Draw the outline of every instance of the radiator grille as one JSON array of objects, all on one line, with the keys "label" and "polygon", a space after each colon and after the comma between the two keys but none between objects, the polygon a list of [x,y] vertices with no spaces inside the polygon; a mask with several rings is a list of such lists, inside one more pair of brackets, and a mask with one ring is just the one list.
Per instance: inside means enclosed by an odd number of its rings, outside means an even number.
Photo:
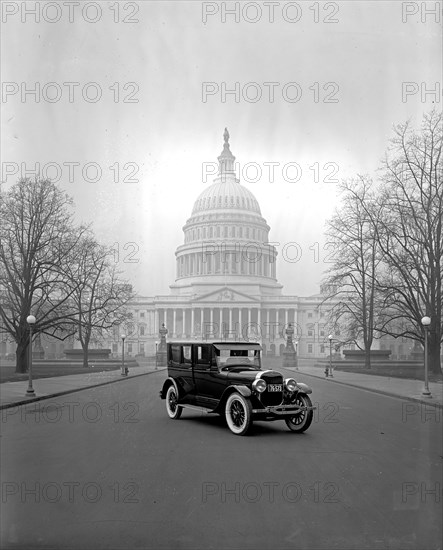
[{"label": "radiator grille", "polygon": [[[261,394],[260,399],[264,406],[271,406],[280,405],[283,400],[283,391],[279,392],[271,392],[267,390]],[[279,384],[283,387],[283,379],[282,375],[275,373],[264,373],[261,378],[265,381],[267,385],[272,384]]]}]

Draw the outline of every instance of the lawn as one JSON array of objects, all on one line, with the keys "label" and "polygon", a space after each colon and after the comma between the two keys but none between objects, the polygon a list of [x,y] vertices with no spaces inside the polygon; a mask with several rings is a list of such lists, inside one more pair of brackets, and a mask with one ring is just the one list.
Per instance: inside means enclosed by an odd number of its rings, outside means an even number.
[{"label": "lawn", "polygon": [[[61,376],[97,372],[117,370],[120,369],[120,365],[104,366],[99,366],[84,368],[81,363],[77,366],[69,365],[56,364],[52,365],[33,365],[32,372],[32,378],[35,379]],[[2,364],[0,368],[0,383],[7,382],[26,380],[28,379],[28,373],[22,374],[15,373],[15,364],[11,362],[8,364]]]},{"label": "lawn", "polygon": [[[359,373],[369,375],[373,375],[396,378],[420,380],[424,382],[424,366],[415,367],[387,366],[372,365],[371,369],[366,369],[362,367],[346,366],[335,366],[334,370],[338,371]],[[441,372],[440,375],[429,372],[428,379],[431,382],[441,382],[443,379]]]}]

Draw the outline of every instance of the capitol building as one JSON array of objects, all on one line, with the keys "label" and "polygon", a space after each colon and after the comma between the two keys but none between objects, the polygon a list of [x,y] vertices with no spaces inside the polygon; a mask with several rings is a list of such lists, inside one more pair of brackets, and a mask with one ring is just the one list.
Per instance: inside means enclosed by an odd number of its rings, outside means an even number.
[{"label": "capitol building", "polygon": [[294,339],[299,357],[322,358],[329,354],[328,328],[326,324],[328,306],[321,295],[306,297],[285,294],[277,278],[277,250],[271,245],[270,228],[253,193],[238,180],[235,171],[235,158],[230,149],[229,134],[225,128],[223,149],[218,159],[219,164],[218,173],[213,182],[196,199],[190,216],[183,227],[184,240],[175,252],[176,279],[170,286],[170,294],[148,297],[138,296],[131,304],[132,320],[124,327],[117,327],[105,344],[115,356],[121,353],[122,345],[121,336],[125,330],[125,355],[154,355],[159,339],[159,331],[163,323],[168,330],[167,341],[214,339],[232,341],[260,341],[265,356],[281,356],[286,342],[285,330],[291,323],[295,330]]}]

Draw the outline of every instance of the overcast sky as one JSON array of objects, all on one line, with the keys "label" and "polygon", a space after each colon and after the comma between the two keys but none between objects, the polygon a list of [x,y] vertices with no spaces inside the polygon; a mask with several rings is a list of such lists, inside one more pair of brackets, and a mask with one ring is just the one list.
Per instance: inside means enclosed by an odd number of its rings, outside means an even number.
[{"label": "overcast sky", "polygon": [[[120,243],[119,265],[141,295],[168,294],[175,277],[175,250],[183,241],[182,229],[199,194],[212,182],[211,169],[222,149],[224,127],[229,127],[231,150],[238,160],[240,180],[253,192],[271,229],[270,240],[280,243],[277,274],[286,294],[306,296],[317,292],[328,249],[324,249],[324,223],[336,204],[336,180],[362,173],[375,174],[392,133],[392,125],[409,119],[418,124],[424,111],[429,111],[437,98],[441,107],[441,33],[438,14],[432,13],[437,3],[389,2],[380,1],[239,3],[238,15],[222,14],[223,3],[182,1],[94,2],[79,7],[71,3],[26,2],[26,9],[36,8],[38,14],[26,13],[22,2],[3,2],[2,67],[2,178],[7,189],[26,170],[31,170],[38,161],[50,177],[60,176],[60,183],[74,199],[78,220],[92,223],[98,237],[109,244]],[[301,260],[293,261],[297,248],[286,245],[286,260],[281,251],[286,243],[297,243]],[[224,89],[234,90],[237,82],[240,93],[223,95]],[[274,181],[270,181],[270,165],[274,162]],[[25,93],[38,83],[37,94]],[[431,93],[438,82],[440,95]]]}]

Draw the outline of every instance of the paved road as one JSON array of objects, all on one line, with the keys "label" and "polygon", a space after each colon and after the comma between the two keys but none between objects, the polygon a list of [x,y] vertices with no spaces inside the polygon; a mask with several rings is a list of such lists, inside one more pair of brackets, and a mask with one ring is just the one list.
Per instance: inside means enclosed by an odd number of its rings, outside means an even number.
[{"label": "paved road", "polygon": [[165,373],[155,374],[21,407],[2,411],[2,515],[1,548],[38,548],[259,549],[416,549],[425,550],[442,548],[442,481],[441,410],[313,378],[298,376],[314,388],[313,400],[320,404],[313,425],[304,435],[292,434],[283,423],[257,423],[250,437],[233,436],[220,418],[187,411],[178,422],[169,419],[157,394]]}]

